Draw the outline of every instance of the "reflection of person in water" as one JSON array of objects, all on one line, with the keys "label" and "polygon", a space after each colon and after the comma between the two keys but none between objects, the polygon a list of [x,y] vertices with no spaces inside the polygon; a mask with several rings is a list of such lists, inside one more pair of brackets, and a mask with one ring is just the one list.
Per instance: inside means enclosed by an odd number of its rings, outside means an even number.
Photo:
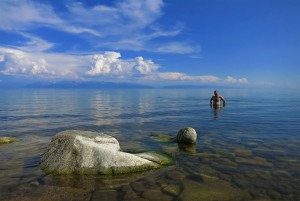
[{"label": "reflection of person in water", "polygon": [[226,102],[224,98],[223,97],[219,95],[217,90],[215,90],[214,93],[215,94],[211,97],[210,102],[211,107],[215,108],[216,109],[220,109],[221,100],[223,103],[223,109],[226,105]]}]

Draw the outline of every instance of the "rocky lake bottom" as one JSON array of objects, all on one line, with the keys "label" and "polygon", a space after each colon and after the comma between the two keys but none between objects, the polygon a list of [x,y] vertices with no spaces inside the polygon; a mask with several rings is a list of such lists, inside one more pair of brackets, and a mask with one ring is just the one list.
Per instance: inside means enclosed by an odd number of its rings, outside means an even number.
[{"label": "rocky lake bottom", "polygon": [[[174,158],[174,164],[163,168],[146,172],[118,176],[84,175],[63,176],[55,175],[45,175],[39,168],[39,157],[37,151],[45,148],[46,140],[35,137],[35,145],[28,146],[26,139],[2,147],[7,160],[2,160],[1,181],[8,180],[1,187],[1,200],[97,200],[142,200],[300,200],[300,157],[297,153],[300,143],[300,139],[290,139],[284,144],[279,140],[268,141],[231,136],[223,137],[219,134],[210,133],[204,136],[199,135],[199,143],[195,146],[180,147],[175,143],[168,141],[173,136],[163,135],[147,135],[149,143],[156,143],[162,151],[166,152]],[[17,164],[17,160],[14,156],[22,157],[18,152],[26,154],[30,153],[36,156],[22,164]],[[138,150],[143,148],[133,142],[122,147],[126,150]],[[23,144],[20,148],[10,149],[9,146],[17,146],[17,143]],[[289,151],[285,149],[288,143]],[[137,142],[141,140],[136,138]]]},{"label": "rocky lake bottom", "polygon": [[[42,108],[48,103],[39,105],[43,110],[38,110],[33,114],[28,114],[32,105],[27,101],[28,108],[25,112],[20,109],[13,114],[8,115],[3,113],[12,103],[8,103],[0,108],[1,135],[15,137],[20,141],[0,145],[0,200],[104,200],[203,200],[207,201],[218,200],[223,201],[242,200],[266,201],[287,200],[295,201],[300,200],[300,130],[298,124],[299,116],[296,111],[287,115],[280,110],[260,105],[262,101],[258,101],[253,105],[247,105],[249,113],[244,111],[245,104],[240,108],[232,108],[228,105],[224,110],[216,111],[207,107],[206,99],[201,100],[202,94],[183,96],[192,93],[183,91],[179,92],[150,93],[140,92],[137,96],[143,100],[156,100],[143,107],[143,112],[129,113],[125,108],[129,105],[122,105],[125,100],[121,99],[116,102],[108,101],[106,107],[102,108],[100,113],[92,112],[94,107],[82,108],[85,112],[88,108],[90,113],[85,113],[78,115],[81,111],[75,108],[59,107]],[[150,150],[156,150],[164,152],[174,158],[174,163],[162,168],[144,172],[113,176],[95,175],[59,175],[45,174],[40,168],[39,164],[41,155],[45,150],[51,139],[56,133],[68,129],[73,129],[103,132],[114,137],[119,141],[122,150],[128,152],[139,152]],[[180,146],[170,140],[182,126],[191,126],[195,128],[198,135],[197,144],[193,146]],[[225,92],[225,96],[237,104],[242,100],[247,99],[250,95],[237,99],[241,93]],[[38,103],[50,97],[47,93],[42,91],[24,96],[32,100],[34,94],[39,98]],[[59,95],[71,98],[78,97],[80,93],[60,91],[54,93],[55,98]],[[101,92],[98,97],[113,96],[110,92]],[[163,101],[168,102],[169,106],[165,110],[161,107]],[[89,98],[99,100],[92,93]],[[58,112],[60,108],[63,115],[52,114]],[[121,113],[115,114],[120,109],[126,110]],[[127,109],[132,111],[133,104]],[[109,113],[116,115],[108,118]],[[121,98],[128,94],[121,93]],[[276,106],[282,101],[279,99]]]}]

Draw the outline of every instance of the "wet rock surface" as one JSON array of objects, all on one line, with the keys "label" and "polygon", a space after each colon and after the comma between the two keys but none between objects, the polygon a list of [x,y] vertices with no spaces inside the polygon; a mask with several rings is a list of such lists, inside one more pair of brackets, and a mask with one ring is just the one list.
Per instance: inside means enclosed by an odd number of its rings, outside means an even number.
[{"label": "wet rock surface", "polygon": [[65,174],[70,174],[74,173],[81,174],[106,174],[110,175],[137,172],[145,170],[157,168],[166,164],[171,163],[171,159],[168,157],[157,152],[150,152],[135,154],[128,153],[120,151],[119,142],[114,138],[105,134],[87,131],[67,130],[69,131],[64,131],[57,134],[53,137],[46,151],[42,156],[41,161],[41,166],[44,171],[48,173]]},{"label": "wet rock surface", "polygon": [[0,137],[0,145],[3,144],[11,143],[14,142],[19,141],[15,138],[11,137]]},{"label": "wet rock surface", "polygon": [[183,128],[178,131],[176,138],[177,142],[181,144],[196,144],[197,142],[197,134],[194,128],[188,127],[184,128]]}]

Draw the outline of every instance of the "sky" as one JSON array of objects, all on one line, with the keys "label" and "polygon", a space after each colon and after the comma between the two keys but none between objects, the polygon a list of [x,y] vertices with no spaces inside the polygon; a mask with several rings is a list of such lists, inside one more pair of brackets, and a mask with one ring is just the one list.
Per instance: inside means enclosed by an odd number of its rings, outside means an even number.
[{"label": "sky", "polygon": [[99,82],[105,81],[122,83],[126,82],[153,85],[167,85],[172,84],[185,85],[248,86],[260,87],[267,86],[296,87],[300,86],[300,0],[294,0],[80,0],[0,0],[0,86],[11,86],[34,82],[56,82],[60,81]]}]

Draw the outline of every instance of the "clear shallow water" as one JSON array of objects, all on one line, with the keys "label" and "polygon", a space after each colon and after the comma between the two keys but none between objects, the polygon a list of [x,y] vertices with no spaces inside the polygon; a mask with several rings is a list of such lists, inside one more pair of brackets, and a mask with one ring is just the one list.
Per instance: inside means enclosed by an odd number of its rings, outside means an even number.
[{"label": "clear shallow water", "polygon": [[[300,200],[300,105],[299,101],[300,95],[288,90],[283,91],[267,90],[224,89],[219,91],[228,101],[225,109],[217,110],[209,108],[209,100],[214,89],[156,89],[134,90],[75,90],[31,89],[27,90],[1,90],[0,103],[0,136],[17,137],[21,141],[0,146],[0,198],[7,200],[21,198],[46,200],[53,196],[57,200],[71,199],[90,200],[104,199],[113,200],[259,200]],[[114,177],[94,176],[59,176],[45,175],[39,168],[38,164],[41,155],[54,135],[58,132],[70,129],[88,130],[103,132],[117,138],[123,150],[143,150],[148,149],[165,151],[174,157],[176,164],[162,169],[149,172]],[[189,126],[195,128],[198,134],[198,146],[185,148],[179,147],[175,144],[164,141],[160,136],[176,136],[178,129]]]}]

